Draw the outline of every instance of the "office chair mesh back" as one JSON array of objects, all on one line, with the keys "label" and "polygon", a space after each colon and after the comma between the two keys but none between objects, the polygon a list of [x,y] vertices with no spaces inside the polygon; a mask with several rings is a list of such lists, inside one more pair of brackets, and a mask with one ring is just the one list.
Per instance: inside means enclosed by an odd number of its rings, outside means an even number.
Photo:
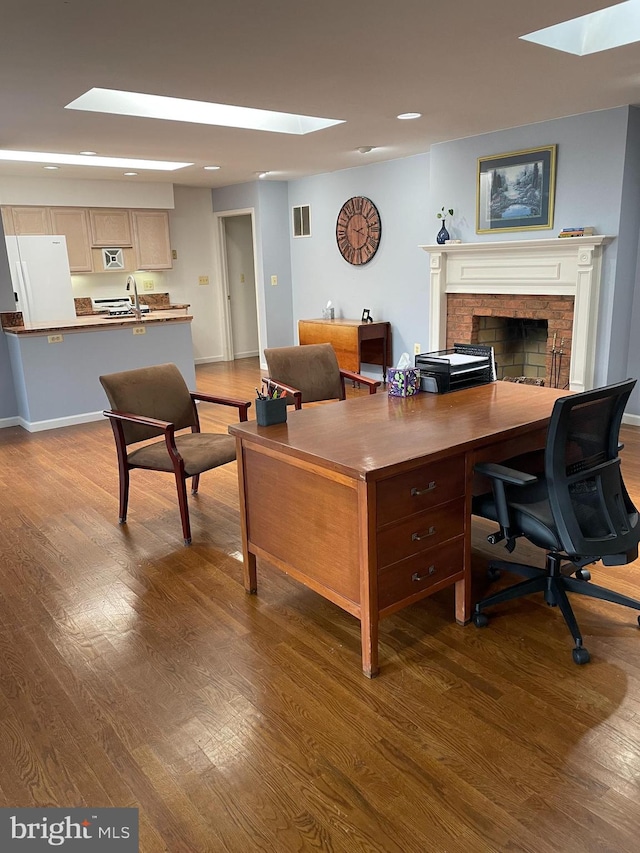
[{"label": "office chair mesh back", "polygon": [[618,451],[618,435],[624,409],[635,382],[628,381],[609,388],[561,399],[556,402],[549,427],[549,436],[545,458],[545,473],[550,504],[558,534],[564,550],[570,556],[598,556],[607,565],[627,563],[637,557],[640,534],[637,512],[628,495],[622,479]]}]

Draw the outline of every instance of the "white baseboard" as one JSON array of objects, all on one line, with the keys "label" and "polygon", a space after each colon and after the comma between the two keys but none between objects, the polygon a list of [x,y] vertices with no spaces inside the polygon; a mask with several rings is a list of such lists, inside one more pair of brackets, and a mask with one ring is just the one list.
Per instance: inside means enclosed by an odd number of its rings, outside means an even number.
[{"label": "white baseboard", "polygon": [[200,364],[213,363],[224,361],[224,359],[220,354],[220,356],[197,358],[193,360],[196,365]]},{"label": "white baseboard", "polygon": [[36,432],[59,428],[101,420],[105,420],[102,410],[97,412],[92,412],[35,422],[29,422],[22,418],[16,418],[17,424],[30,432]]},{"label": "white baseboard", "polygon": [[624,414],[622,419],[622,423],[635,426],[640,426],[640,415],[628,414]]},{"label": "white baseboard", "polygon": [[246,358],[255,357],[259,355],[259,351],[254,351],[241,352],[234,355],[234,360]]},{"label": "white baseboard", "polygon": [[17,417],[6,418],[0,419],[0,429],[6,428],[14,426],[21,426],[20,419],[16,416]]}]

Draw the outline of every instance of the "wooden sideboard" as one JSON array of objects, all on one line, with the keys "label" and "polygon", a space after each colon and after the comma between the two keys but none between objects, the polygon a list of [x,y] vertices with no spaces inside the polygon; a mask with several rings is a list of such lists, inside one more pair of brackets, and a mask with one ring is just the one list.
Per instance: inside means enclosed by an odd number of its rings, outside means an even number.
[{"label": "wooden sideboard", "polygon": [[340,369],[361,373],[361,363],[382,365],[383,382],[386,382],[387,367],[391,364],[391,330],[389,322],[379,322],[367,323],[356,320],[340,319],[327,320],[323,319],[298,320],[299,343],[302,345],[324,343],[331,343],[335,351]]}]

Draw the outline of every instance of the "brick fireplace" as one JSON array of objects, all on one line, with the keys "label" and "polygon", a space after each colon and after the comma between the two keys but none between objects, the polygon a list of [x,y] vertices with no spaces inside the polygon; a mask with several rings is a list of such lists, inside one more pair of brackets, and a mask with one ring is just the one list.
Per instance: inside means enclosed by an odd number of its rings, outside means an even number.
[{"label": "brick fireplace", "polygon": [[[609,237],[598,235],[590,237],[544,239],[422,246],[430,255],[430,350],[449,348],[456,342],[465,343],[490,342],[492,331],[482,331],[481,325],[498,328],[497,318],[510,318],[546,326],[546,340],[536,343],[537,351],[529,360],[539,368],[528,375],[543,376],[548,385],[580,391],[593,387],[594,355],[597,325],[602,250]],[[500,354],[496,343],[496,360],[500,363]],[[502,354],[503,361],[508,362],[511,356]]]}]

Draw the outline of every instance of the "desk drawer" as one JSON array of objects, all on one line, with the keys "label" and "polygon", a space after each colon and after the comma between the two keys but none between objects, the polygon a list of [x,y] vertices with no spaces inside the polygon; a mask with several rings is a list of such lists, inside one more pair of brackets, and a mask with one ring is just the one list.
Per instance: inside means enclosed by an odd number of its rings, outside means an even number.
[{"label": "desk drawer", "polygon": [[423,591],[449,578],[461,573],[464,568],[464,539],[460,537],[452,542],[424,552],[389,568],[378,575],[378,601],[379,609],[383,609]]},{"label": "desk drawer", "polygon": [[409,472],[379,482],[377,486],[377,523],[378,527],[464,495],[465,484],[465,463],[463,455],[425,465]]},{"label": "desk drawer", "polygon": [[464,498],[459,498],[389,526],[378,532],[377,541],[378,570],[398,561],[427,550],[442,542],[462,534],[464,529]]}]

